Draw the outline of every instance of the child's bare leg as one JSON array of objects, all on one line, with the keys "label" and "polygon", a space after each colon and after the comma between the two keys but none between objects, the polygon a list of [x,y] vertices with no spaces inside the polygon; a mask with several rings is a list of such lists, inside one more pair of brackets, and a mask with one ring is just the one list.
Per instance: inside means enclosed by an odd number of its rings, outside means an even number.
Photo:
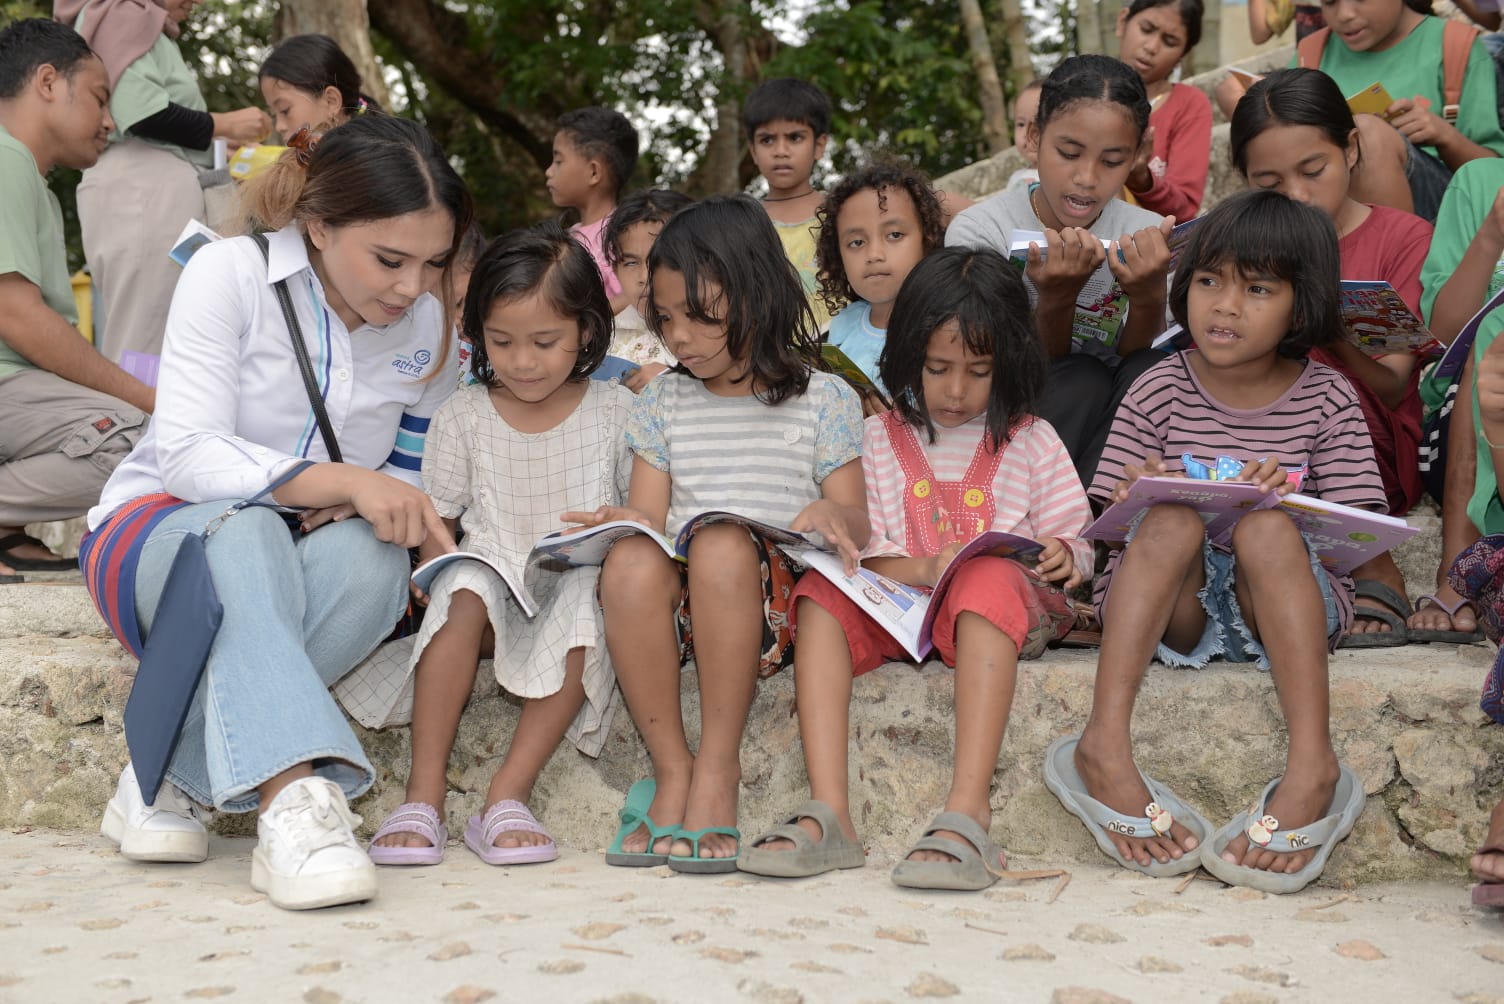
[{"label": "child's bare leg", "polygon": [[[549,696],[525,701],[513,739],[501,766],[493,777],[487,796],[487,807],[508,799],[529,803],[538,776],[554,752],[585,701],[583,678],[585,649],[573,648],[566,654],[565,679],[560,690]],[[525,831],[505,831],[496,838],[495,845],[502,848],[547,844],[549,838],[544,835]]]},{"label": "child's bare leg", "polygon": [[1413,198],[1406,174],[1408,150],[1404,139],[1395,128],[1377,116],[1361,113],[1355,119],[1359,134],[1361,157],[1351,173],[1349,196],[1360,202],[1384,205],[1407,212],[1414,212]]},{"label": "child's bare leg", "polygon": [[[740,746],[756,686],[764,619],[760,552],[744,528],[733,524],[710,525],[697,532],[689,548],[690,607],[701,702],[701,738],[696,756],[683,823],[684,830],[736,825],[740,778]],[[727,835],[709,834],[698,843],[701,858],[735,857],[739,850],[738,841]],[[672,854],[691,855],[695,850],[686,840],[675,841]]]},{"label": "child's bare leg", "polygon": [[[1198,594],[1205,584],[1204,526],[1198,514],[1185,506],[1157,506],[1143,519],[1113,575],[1105,616],[1092,708],[1076,752],[1076,767],[1091,797],[1130,816],[1139,816],[1152,799],[1134,764],[1130,720],[1141,683],[1160,640],[1179,652],[1192,652],[1203,634],[1207,617]],[[1177,859],[1197,846],[1196,838],[1177,821],[1165,837],[1140,838],[1108,833],[1119,853],[1144,865]]]},{"label": "child's bare leg", "polygon": [[[463,710],[472,692],[483,638],[490,626],[484,601],[470,590],[458,590],[450,597],[449,618],[424,649],[415,671],[413,716],[411,726],[412,761],[404,801],[424,803],[435,807],[442,816],[447,788],[447,765]],[[414,832],[399,832],[384,837],[375,843],[390,847],[427,847],[430,842]]]},{"label": "child's bare leg", "polygon": [[[845,835],[855,841],[857,837],[849,807],[848,748],[852,669],[849,645],[841,624],[826,609],[810,599],[801,596],[797,607],[798,637],[795,647],[794,669],[799,729],[813,798],[831,807]],[[816,820],[806,817],[796,822],[816,840],[823,839],[823,830]],[[794,846],[790,841],[779,839],[758,844],[760,850],[792,850]]]},{"label": "child's bare leg", "polygon": [[[1326,816],[1340,771],[1330,740],[1326,617],[1321,592],[1311,568],[1307,548],[1294,524],[1280,511],[1262,511],[1244,515],[1233,533],[1237,598],[1246,623],[1265,649],[1289,736],[1285,774],[1265,810],[1285,829],[1304,825]],[[1276,853],[1251,845],[1244,834],[1227,845],[1222,858],[1251,868],[1289,873],[1299,871],[1316,852]],[[1261,623],[1276,626],[1264,637],[1257,626]]]},{"label": "child's bare leg", "polygon": [[[991,825],[990,791],[1016,686],[1018,650],[1011,638],[980,614],[964,610],[956,620],[956,663],[954,677],[954,701],[956,733],[952,782],[944,808],[970,816],[987,832]],[[937,851],[915,850],[908,859],[918,861],[947,861],[958,857]],[[960,835],[943,829],[935,834],[970,848],[970,842]],[[1002,868],[1004,861],[986,861],[989,868]]]},{"label": "child's bare leg", "polygon": [[[1404,577],[1389,551],[1384,553],[1353,569],[1352,576],[1355,580],[1375,580],[1388,586],[1401,596],[1406,596],[1406,585]],[[1391,632],[1391,626],[1383,621],[1356,617],[1348,633],[1355,634],[1370,632]],[[1386,610],[1390,609],[1380,601],[1366,597],[1355,598],[1355,606]],[[1393,610],[1394,615],[1402,614],[1403,610]]]},{"label": "child's bare leg", "polygon": [[[1436,575],[1435,596],[1450,607],[1463,599],[1451,588],[1447,574],[1459,553],[1479,538],[1479,531],[1468,515],[1467,507],[1474,491],[1477,474],[1477,452],[1476,431],[1472,419],[1473,364],[1470,358],[1462,373],[1449,422],[1444,494],[1442,505],[1442,552]],[[1476,616],[1471,609],[1462,606],[1453,617],[1437,606],[1428,604],[1418,609],[1408,622],[1409,627],[1421,630],[1443,630],[1474,631],[1477,627]]]},{"label": "child's bare leg", "polygon": [[[681,596],[681,579],[677,565],[650,541],[634,536],[616,542],[602,569],[600,587],[607,644],[626,704],[652,759],[657,790],[648,815],[663,826],[682,820],[689,789],[693,764],[681,719],[679,650],[674,623]],[[643,826],[623,840],[623,850],[630,853],[648,852],[649,834]],[[655,853],[668,853],[669,842],[666,836],[651,849]]]}]

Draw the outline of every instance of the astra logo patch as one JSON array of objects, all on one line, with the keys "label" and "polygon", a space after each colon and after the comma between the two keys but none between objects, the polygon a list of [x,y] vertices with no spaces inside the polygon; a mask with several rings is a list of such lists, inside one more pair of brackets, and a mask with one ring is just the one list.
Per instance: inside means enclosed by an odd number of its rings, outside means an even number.
[{"label": "astra logo patch", "polygon": [[396,354],[391,363],[392,367],[405,375],[415,377],[420,376],[432,360],[432,353],[426,349],[421,349],[409,355],[402,353]]}]

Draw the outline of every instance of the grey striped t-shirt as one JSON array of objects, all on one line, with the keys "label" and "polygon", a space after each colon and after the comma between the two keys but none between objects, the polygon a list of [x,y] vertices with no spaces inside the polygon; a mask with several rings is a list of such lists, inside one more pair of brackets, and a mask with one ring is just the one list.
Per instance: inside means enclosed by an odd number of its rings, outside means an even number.
[{"label": "grey striped t-shirt", "polygon": [[636,400],[625,431],[629,446],[655,468],[670,474],[672,484],[666,531],[675,535],[690,517],[708,510],[726,510],[786,528],[804,508],[821,497],[820,483],[832,472],[861,455],[862,415],[859,400],[847,383],[830,374],[813,372],[806,393],[771,407],[754,396],[724,397],[711,393],[698,378],[669,371],[653,379]]}]

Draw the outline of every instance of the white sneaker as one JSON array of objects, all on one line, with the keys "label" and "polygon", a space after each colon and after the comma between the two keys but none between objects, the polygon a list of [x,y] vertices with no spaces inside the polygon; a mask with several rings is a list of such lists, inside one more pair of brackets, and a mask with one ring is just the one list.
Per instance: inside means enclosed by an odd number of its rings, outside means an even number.
[{"label": "white sneaker", "polygon": [[350,811],[341,788],[327,778],[311,777],[293,782],[281,791],[258,820],[259,842],[252,855],[252,888],[266,893],[273,904],[291,910],[316,908],[373,899],[377,891],[377,870],[353,833],[361,818]]},{"label": "white sneaker", "polygon": [[146,805],[132,766],[128,763],[120,776],[115,794],[108,802],[101,825],[101,833],[119,845],[121,854],[130,860],[160,862],[202,862],[207,857],[208,841],[203,811],[176,786],[164,780],[153,805]]}]

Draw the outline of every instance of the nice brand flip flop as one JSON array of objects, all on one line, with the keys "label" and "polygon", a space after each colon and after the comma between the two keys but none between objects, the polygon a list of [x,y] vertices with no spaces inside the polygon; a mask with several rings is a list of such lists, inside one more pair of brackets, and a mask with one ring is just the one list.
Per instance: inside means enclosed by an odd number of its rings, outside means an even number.
[{"label": "nice brand flip flop", "polygon": [[[847,838],[840,828],[834,812],[826,803],[811,799],[803,804],[780,825],[757,837],[742,850],[736,862],[741,871],[771,877],[796,878],[809,877],[834,870],[864,867],[866,862],[865,853],[860,844]],[[811,818],[819,824],[823,835],[818,841],[796,823],[803,818]],[[776,839],[787,840],[795,846],[791,849],[783,850],[764,849],[761,845]]]},{"label": "nice brand flip flop", "polygon": [[[1202,845],[1201,866],[1228,885],[1246,886],[1268,893],[1282,894],[1299,891],[1320,876],[1335,845],[1350,833],[1365,805],[1365,798],[1361,783],[1356,774],[1346,766],[1340,766],[1339,778],[1326,816],[1308,825],[1292,829],[1281,829],[1276,818],[1267,814],[1266,804],[1282,779],[1277,777],[1267,785],[1255,803],[1218,831],[1213,838]],[[1221,854],[1236,837],[1246,834],[1251,842],[1271,852],[1286,854],[1315,849],[1315,854],[1303,869],[1294,873],[1278,873],[1251,868],[1222,859]]]},{"label": "nice brand flip flop", "polygon": [[[1067,810],[1081,819],[1103,852],[1124,867],[1155,877],[1169,877],[1193,871],[1200,866],[1200,849],[1205,846],[1212,829],[1210,823],[1193,808],[1179,799],[1171,790],[1140,771],[1140,777],[1152,797],[1143,817],[1129,817],[1091,797],[1076,768],[1074,758],[1080,735],[1060,737],[1047,749],[1043,771],[1046,785]],[[1147,866],[1121,854],[1108,835],[1112,832],[1131,837],[1146,837],[1168,833],[1173,822],[1179,821],[1198,841],[1198,848],[1168,862],[1153,861]]]},{"label": "nice brand flip flop", "polygon": [[[367,853],[376,865],[403,866],[435,865],[443,861],[448,833],[436,808],[426,803],[404,803],[387,816],[373,837]],[[429,841],[429,846],[378,846],[377,840],[396,833],[413,833]]]},{"label": "nice brand flip flop", "polygon": [[[557,845],[525,805],[517,800],[501,800],[491,806],[484,814],[470,817],[464,835],[465,845],[486,863],[493,865],[506,865],[549,862],[558,858]],[[548,838],[544,844],[509,847],[495,847],[495,839],[506,832],[528,832],[542,835]]]}]

